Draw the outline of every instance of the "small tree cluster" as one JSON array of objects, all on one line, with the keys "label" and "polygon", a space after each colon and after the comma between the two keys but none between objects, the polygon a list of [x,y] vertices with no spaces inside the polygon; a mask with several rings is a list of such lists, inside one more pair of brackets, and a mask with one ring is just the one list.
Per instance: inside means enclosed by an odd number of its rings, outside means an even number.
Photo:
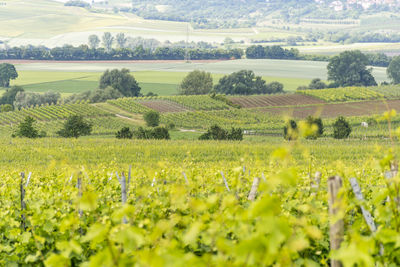
[{"label": "small tree cluster", "polygon": [[196,70],[191,72],[184,78],[179,87],[179,90],[182,95],[200,95],[207,94],[212,90],[213,86],[213,80],[211,74],[211,73],[203,71]]},{"label": "small tree cluster", "polygon": [[116,138],[119,139],[132,139],[133,135],[133,133],[130,129],[129,127],[124,127],[116,133]]},{"label": "small tree cluster", "polygon": [[147,126],[151,127],[155,127],[159,125],[160,121],[160,116],[159,112],[155,111],[152,110],[145,113],[143,117],[147,125]]},{"label": "small tree cluster", "polygon": [[131,131],[129,127],[124,127],[116,133],[116,138],[121,139],[131,139],[134,137],[137,139],[160,139],[158,140],[165,139],[167,140],[171,138],[170,137],[168,129],[165,127],[158,127],[146,129],[142,127],[140,127],[136,130]]},{"label": "small tree cluster", "polygon": [[348,137],[349,137],[350,133],[351,133],[352,129],[350,125],[343,116],[339,116],[341,117],[338,117],[333,125],[334,133],[333,135],[335,139],[344,139]]},{"label": "small tree cluster", "polygon": [[14,107],[17,109],[24,108],[22,107],[38,106],[46,104],[56,104],[61,98],[61,94],[57,92],[47,92],[43,94],[36,93],[30,92],[20,91],[16,94],[14,102]]},{"label": "small tree cluster", "polygon": [[160,139],[158,140],[164,139],[169,140],[170,138],[169,132],[167,128],[163,127],[157,127],[148,129],[142,128],[144,127],[140,127],[135,131],[133,133],[134,137],[138,139]]},{"label": "small tree cluster", "polygon": [[40,131],[38,129],[34,127],[35,119],[29,116],[27,116],[18,126],[17,131],[11,136],[14,137],[18,137],[35,138],[44,137],[46,136],[46,132],[42,131],[38,132]]},{"label": "small tree cluster", "polygon": [[199,138],[199,140],[243,140],[243,130],[240,128],[233,128],[229,131],[224,129],[217,125],[213,125],[208,129],[206,133],[202,134]]}]

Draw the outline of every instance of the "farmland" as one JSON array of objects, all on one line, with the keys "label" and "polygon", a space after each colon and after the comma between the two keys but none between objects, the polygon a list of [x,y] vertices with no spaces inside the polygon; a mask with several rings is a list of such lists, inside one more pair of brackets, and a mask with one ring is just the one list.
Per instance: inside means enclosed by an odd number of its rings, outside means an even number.
[{"label": "farmland", "polygon": [[[256,74],[261,76],[268,82],[276,81],[281,82],[284,86],[285,91],[295,91],[297,87],[309,84],[312,78],[319,78],[326,79],[326,62],[313,62],[278,60],[231,60],[233,61],[207,62],[201,61],[197,62],[187,63],[179,61],[140,62],[103,62],[34,62],[18,61],[14,62],[19,73],[19,77],[11,83],[14,85],[22,85],[26,91],[41,92],[52,91],[59,92],[65,96],[73,93],[77,93],[98,88],[99,79],[103,71],[114,68],[126,68],[130,69],[142,88],[142,93],[145,94],[152,92],[161,95],[175,95],[179,84],[188,72],[196,69],[208,71],[212,74],[215,85],[223,75],[244,69],[248,69],[253,70]],[[374,68],[374,74],[378,82],[387,81],[385,68]]]}]

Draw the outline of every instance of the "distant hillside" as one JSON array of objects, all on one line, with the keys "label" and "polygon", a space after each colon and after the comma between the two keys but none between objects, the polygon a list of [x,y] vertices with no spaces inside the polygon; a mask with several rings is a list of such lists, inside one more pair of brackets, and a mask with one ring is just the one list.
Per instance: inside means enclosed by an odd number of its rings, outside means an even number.
[{"label": "distant hillside", "polygon": [[294,22],[300,22],[301,19],[357,19],[364,14],[375,14],[379,12],[389,11],[394,12],[400,9],[400,1],[396,0],[286,0],[208,0],[198,1],[176,0],[132,0],[132,7],[131,11],[144,18],[191,22],[196,26],[200,28],[218,28],[255,26],[265,20],[267,16],[272,15],[271,18]]}]

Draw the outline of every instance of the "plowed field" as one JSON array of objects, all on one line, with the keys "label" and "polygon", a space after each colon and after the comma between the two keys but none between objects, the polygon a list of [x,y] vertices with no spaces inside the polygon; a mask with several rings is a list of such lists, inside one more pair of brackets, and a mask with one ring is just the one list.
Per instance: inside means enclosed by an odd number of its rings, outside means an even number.
[{"label": "plowed field", "polygon": [[146,100],[144,101],[138,101],[138,103],[149,108],[157,111],[162,113],[173,112],[181,112],[190,111],[189,109],[180,104],[171,101],[163,100]]},{"label": "plowed field", "polygon": [[359,116],[379,114],[389,109],[394,109],[400,113],[400,100],[390,100],[388,101],[372,101],[356,102],[333,104],[316,105],[308,106],[267,108],[260,110],[274,114],[284,115],[288,115],[297,118],[304,118],[310,115],[318,115],[325,118],[341,116]]},{"label": "plowed field", "polygon": [[244,108],[251,108],[273,106],[286,106],[320,104],[326,103],[325,101],[309,96],[297,94],[289,94],[285,95],[272,95],[268,96],[264,95],[250,96],[240,96],[228,97],[232,102],[239,105]]}]

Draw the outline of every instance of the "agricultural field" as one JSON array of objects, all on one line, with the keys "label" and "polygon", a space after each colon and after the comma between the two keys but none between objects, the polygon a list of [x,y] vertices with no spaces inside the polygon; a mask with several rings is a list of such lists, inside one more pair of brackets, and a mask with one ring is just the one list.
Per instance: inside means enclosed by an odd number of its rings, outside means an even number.
[{"label": "agricultural field", "polygon": [[344,87],[342,88],[323,89],[317,90],[298,90],[295,92],[302,94],[315,97],[328,102],[340,102],[360,100],[382,99],[386,96],[377,90],[373,90],[366,87]]},{"label": "agricultural field", "polygon": [[298,94],[284,94],[282,95],[265,95],[243,96],[236,96],[228,97],[228,99],[234,103],[239,105],[244,108],[253,108],[271,106],[286,106],[303,105],[318,104],[322,104],[326,102],[319,99],[311,96]]},{"label": "agricultural field", "polygon": [[[391,144],[380,140],[378,150],[376,141],[354,140],[325,142],[327,140],[305,141],[296,145],[283,143],[282,139],[271,139],[267,141],[222,142],[154,141],[129,141],[110,139],[89,139],[69,140],[48,138],[43,140],[1,139],[0,143],[5,149],[0,157],[1,179],[5,185],[0,192],[4,236],[1,240],[0,264],[44,264],[51,266],[76,264],[99,265],[130,264],[172,266],[191,264],[198,266],[226,264],[237,266],[255,265],[259,266],[303,264],[327,265],[331,257],[342,261],[348,265],[397,262],[395,244],[397,235],[396,206],[381,204],[388,197],[392,202],[396,196],[393,186],[385,182],[384,173],[388,168],[383,160]],[[344,241],[340,250],[331,255],[329,245],[329,228],[333,218],[329,215],[327,198],[328,178],[339,174],[343,180],[342,196],[344,201],[339,218],[344,219]],[[377,229],[369,230],[348,180],[353,177],[357,179],[365,198],[362,206],[371,213]],[[321,171],[320,180],[313,180],[316,171]],[[255,177],[259,178],[256,188],[251,190]],[[350,249],[355,252],[350,259],[347,255]],[[379,254],[381,246],[384,252],[383,257]],[[24,193],[21,206],[21,187]],[[255,193],[249,198],[250,190]]]},{"label": "agricultural field", "polygon": [[[196,69],[211,72],[215,85],[223,75],[244,69],[252,70],[268,82],[276,81],[284,84],[284,90],[289,92],[294,91],[300,86],[308,85],[313,78],[318,78],[326,79],[326,62],[313,62],[282,60],[233,60],[219,62],[211,61],[194,61],[190,63],[179,61],[162,61],[148,62],[138,61],[106,62],[102,61],[98,62],[37,62],[15,61],[16,66],[19,76],[16,80],[12,81],[12,85],[22,85],[28,91],[38,92],[55,91],[67,96],[71,94],[96,89],[98,85],[99,78],[104,70],[116,68],[126,68],[130,69],[142,88],[142,93],[146,94],[150,92],[160,95],[174,95],[178,93],[178,86],[188,72]],[[387,81],[386,68],[374,68],[374,75],[378,82]]]}]

